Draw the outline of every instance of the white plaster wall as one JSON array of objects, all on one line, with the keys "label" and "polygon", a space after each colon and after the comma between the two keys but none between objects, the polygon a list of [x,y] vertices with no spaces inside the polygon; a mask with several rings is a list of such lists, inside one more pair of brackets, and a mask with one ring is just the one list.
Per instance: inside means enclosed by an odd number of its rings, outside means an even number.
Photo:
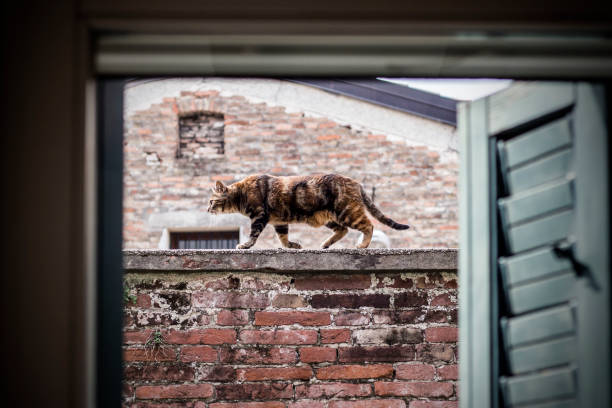
[{"label": "white plaster wall", "polygon": [[[255,103],[264,102],[271,106],[283,106],[290,112],[303,112],[307,115],[328,118],[342,124],[376,133],[385,134],[389,140],[400,139],[409,144],[424,145],[434,148],[442,153],[447,152],[454,156],[457,150],[458,142],[455,127],[439,122],[352,98],[327,92],[313,87],[275,79],[216,78],[179,78],[136,81],[127,85],[125,95],[125,114],[129,115],[133,112],[149,108],[152,104],[161,103],[163,98],[179,96],[182,91],[217,90],[224,96],[240,95]],[[444,160],[444,153],[440,158]]]}]

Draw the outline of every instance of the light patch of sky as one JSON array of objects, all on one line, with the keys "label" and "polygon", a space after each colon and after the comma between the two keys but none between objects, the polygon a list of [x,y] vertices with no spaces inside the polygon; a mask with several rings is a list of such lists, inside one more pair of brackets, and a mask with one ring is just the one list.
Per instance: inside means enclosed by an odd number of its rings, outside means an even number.
[{"label": "light patch of sky", "polygon": [[508,87],[512,82],[512,80],[504,79],[490,79],[486,78],[474,79],[440,79],[418,78],[379,78],[379,79],[411,87],[457,100],[468,101],[479,99],[492,94]]}]

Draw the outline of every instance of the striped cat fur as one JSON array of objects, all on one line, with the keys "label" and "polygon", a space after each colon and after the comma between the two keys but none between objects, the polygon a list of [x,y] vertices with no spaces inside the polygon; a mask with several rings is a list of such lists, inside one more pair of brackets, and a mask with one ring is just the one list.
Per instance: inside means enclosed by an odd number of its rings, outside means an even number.
[{"label": "striped cat fur", "polygon": [[365,193],[363,188],[357,181],[345,176],[334,174],[316,174],[318,175],[281,177],[266,175],[252,175],[228,186],[217,180],[207,211],[213,214],[224,213],[240,213],[251,218],[251,228],[249,240],[237,246],[238,250],[252,247],[267,224],[273,225],[283,247],[299,249],[301,245],[288,239],[288,225],[294,223],[305,223],[313,227],[327,226],[334,233],[321,244],[321,248],[328,248],[346,235],[349,227],[363,233],[363,239],[357,248],[367,248],[372,240],[373,226],[365,210],[383,224],[398,230],[409,229],[408,225],[398,223],[383,214]]}]

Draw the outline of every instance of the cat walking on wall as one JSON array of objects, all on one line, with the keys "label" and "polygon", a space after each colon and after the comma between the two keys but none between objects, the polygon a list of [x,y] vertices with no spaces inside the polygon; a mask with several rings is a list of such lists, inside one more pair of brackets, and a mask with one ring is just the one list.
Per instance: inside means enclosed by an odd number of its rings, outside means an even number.
[{"label": "cat walking on wall", "polygon": [[228,186],[218,180],[212,194],[207,212],[214,213],[240,213],[251,218],[251,230],[249,240],[237,246],[238,250],[252,247],[267,224],[273,225],[283,247],[298,249],[302,247],[297,243],[288,240],[288,225],[294,223],[305,223],[314,227],[326,226],[334,232],[321,246],[325,249],[344,237],[350,228],[363,232],[363,239],[357,248],[367,248],[372,240],[373,226],[366,213],[368,212],[380,222],[392,228],[399,230],[409,229],[408,225],[397,223],[383,214],[365,193],[362,186],[351,178],[335,174],[320,174],[322,175],[279,177],[264,175],[252,175]]}]

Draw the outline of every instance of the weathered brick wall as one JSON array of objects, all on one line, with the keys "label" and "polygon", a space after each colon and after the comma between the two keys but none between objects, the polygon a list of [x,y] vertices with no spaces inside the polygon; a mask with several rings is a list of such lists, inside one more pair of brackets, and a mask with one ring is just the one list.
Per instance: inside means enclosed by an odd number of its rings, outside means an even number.
[{"label": "weathered brick wall", "polygon": [[[456,251],[341,251],[322,252],[257,252],[234,255],[229,251],[213,253],[131,252],[126,254],[126,278],[128,303],[125,310],[124,359],[125,368],[124,403],[126,407],[280,408],[457,408],[457,294]],[[157,333],[159,346],[152,345]]]},{"label": "weathered brick wall", "polygon": [[[241,96],[224,96],[216,90],[184,93],[126,117],[125,145],[124,242],[126,248],[157,248],[164,224],[150,221],[160,214],[184,214],[188,212],[205,212],[212,187],[217,179],[229,184],[251,174],[291,175],[333,172],[347,175],[361,182],[369,194],[375,186],[375,201],[383,212],[399,222],[409,223],[413,228],[408,231],[396,231],[375,222],[375,226],[391,237],[391,247],[456,247],[458,239],[456,186],[458,163],[456,152],[420,145],[412,145],[403,140],[337,123],[328,118],[307,116],[300,112],[287,112],[283,107],[251,102]],[[179,142],[179,118],[204,112],[224,118],[223,150],[204,137],[201,142],[184,143],[181,153]],[[290,225],[290,239],[300,241],[305,248],[317,248],[331,232],[327,228],[314,229],[308,226]],[[275,248],[280,245],[272,228],[268,227],[259,239],[256,248]],[[351,232],[336,247],[354,247],[359,233]],[[436,126],[448,133],[449,126],[431,121],[430,126]],[[245,217],[244,223],[248,234],[248,221]]]}]

